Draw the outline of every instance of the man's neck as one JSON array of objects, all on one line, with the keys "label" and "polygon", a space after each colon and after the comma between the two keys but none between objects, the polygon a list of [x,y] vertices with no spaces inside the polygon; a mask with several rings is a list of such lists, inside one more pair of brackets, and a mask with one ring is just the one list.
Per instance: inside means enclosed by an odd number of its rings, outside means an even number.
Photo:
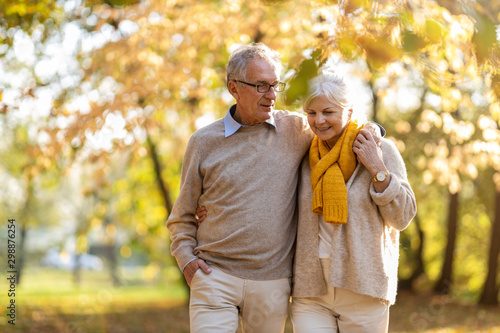
[{"label": "man's neck", "polygon": [[232,111],[231,109],[231,115],[235,121],[244,126],[251,126],[263,123],[266,121],[262,121],[255,120],[255,121],[250,120],[246,120],[242,118],[240,113],[238,112],[237,105],[236,106]]},{"label": "man's neck", "polygon": [[246,121],[242,119],[241,115],[238,111],[238,109],[237,104],[233,111],[232,109],[232,111],[231,114],[234,120],[240,124],[244,126],[251,126],[256,124],[258,123],[251,123]]}]

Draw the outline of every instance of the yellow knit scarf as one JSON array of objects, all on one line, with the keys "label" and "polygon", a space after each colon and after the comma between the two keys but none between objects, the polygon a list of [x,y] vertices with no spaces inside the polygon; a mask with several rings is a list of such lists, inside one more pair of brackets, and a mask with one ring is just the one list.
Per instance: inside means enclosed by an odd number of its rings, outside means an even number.
[{"label": "yellow knit scarf", "polygon": [[335,144],[331,151],[316,135],[311,145],[309,154],[311,170],[311,183],[313,191],[313,199],[312,208],[313,212],[319,215],[323,215],[325,222],[336,224],[345,224],[347,220],[348,209],[347,208],[347,190],[345,184],[351,176],[356,168],[357,160],[352,148],[353,143],[360,130],[357,121],[351,121]]}]

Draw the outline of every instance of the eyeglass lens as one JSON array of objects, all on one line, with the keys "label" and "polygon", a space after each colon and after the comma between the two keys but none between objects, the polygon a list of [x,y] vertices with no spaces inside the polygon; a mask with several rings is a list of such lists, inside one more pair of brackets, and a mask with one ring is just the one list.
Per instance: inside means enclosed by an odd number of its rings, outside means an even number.
[{"label": "eyeglass lens", "polygon": [[273,86],[274,90],[278,92],[284,91],[283,90],[285,85],[281,82],[278,83],[273,85],[265,84],[260,84],[256,86],[259,93],[265,93],[269,91],[271,86]]}]

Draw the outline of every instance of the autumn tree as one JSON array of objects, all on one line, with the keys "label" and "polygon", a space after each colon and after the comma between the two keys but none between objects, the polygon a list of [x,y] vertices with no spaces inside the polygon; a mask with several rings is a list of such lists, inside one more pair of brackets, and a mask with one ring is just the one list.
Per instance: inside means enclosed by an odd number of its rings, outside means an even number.
[{"label": "autumn tree", "polygon": [[[152,1],[118,9],[108,6],[96,6],[84,21],[94,23],[95,36],[108,35],[108,42],[102,47],[96,47],[80,54],[85,73],[80,86],[74,96],[96,96],[82,100],[80,108],[69,110],[68,103],[62,103],[57,112],[67,112],[75,117],[66,134],[77,150],[85,145],[87,140],[102,130],[111,115],[125,120],[125,130],[130,134],[141,129],[148,133],[147,140],[155,166],[161,165],[155,148],[159,142],[179,160],[188,135],[200,124],[220,116],[232,101],[224,89],[224,68],[234,44],[262,41],[281,52],[290,69],[284,72],[291,78],[286,100],[288,104],[297,101],[304,90],[304,82],[315,74],[317,67],[335,55],[347,61],[364,60],[365,69],[358,71],[372,91],[373,105],[372,116],[390,129],[404,156],[413,159],[420,170],[424,170],[419,181],[428,185],[436,181],[449,189],[452,199],[460,189],[461,178],[475,178],[473,156],[464,148],[471,139],[479,113],[466,111],[479,109],[470,101],[476,89],[467,86],[483,77],[494,77],[496,39],[491,36],[491,17],[479,13],[485,11],[486,2],[479,2],[472,10],[443,2],[405,2],[347,1],[336,4],[313,2],[301,7],[300,1],[246,2],[228,2],[222,1],[206,3],[171,1],[166,5]],[[405,108],[390,108],[389,102],[392,93],[405,76],[418,83],[414,86],[425,102],[415,106],[414,115],[407,120],[399,119]],[[168,193],[168,182],[156,168],[158,186],[165,199],[167,212],[172,195]],[[413,141],[412,136],[428,136],[431,129],[436,133],[430,140]],[[130,147],[142,147],[142,142],[135,136]],[[454,242],[450,237],[449,252],[453,254]],[[406,142],[421,144],[411,150]],[[116,148],[122,147],[124,140],[113,143]],[[406,148],[418,155],[410,156],[405,153]],[[444,265],[449,267],[453,260],[447,260]],[[169,133],[165,139],[161,133]]]},{"label": "autumn tree", "polygon": [[[441,279],[451,282],[454,274],[472,279],[463,269],[452,274],[451,268],[457,255],[456,242],[469,242],[460,230],[468,227],[470,215],[461,213],[471,206],[473,194],[483,175],[477,171],[490,167],[492,175],[499,172],[495,141],[499,120],[498,93],[498,41],[495,31],[499,1],[478,1],[470,3],[443,0],[435,1],[227,1],[151,0],[147,1],[88,1],[70,10],[62,11],[69,19],[64,29],[49,33],[46,28],[17,35],[35,37],[38,58],[47,60],[48,40],[63,39],[63,31],[71,33],[77,61],[71,72],[55,75],[43,71],[43,66],[20,64],[29,79],[19,90],[26,96],[38,96],[48,85],[54,90],[50,112],[33,132],[42,133],[47,147],[35,159],[47,158],[68,169],[76,161],[107,166],[111,154],[127,154],[131,168],[139,168],[155,176],[146,180],[148,186],[153,179],[157,196],[150,208],[158,212],[152,224],[142,220],[135,225],[133,219],[138,217],[144,204],[136,201],[128,192],[142,190],[140,176],[131,170],[126,171],[131,183],[118,178],[111,182],[111,196],[118,195],[107,204],[114,209],[120,226],[130,231],[135,242],[147,248],[153,248],[144,231],[153,230],[160,236],[154,241],[165,241],[168,236],[158,221],[167,218],[176,195],[182,155],[189,135],[195,130],[221,116],[234,101],[225,88],[225,67],[230,53],[240,44],[261,41],[282,53],[287,90],[277,106],[283,108],[297,108],[308,81],[322,64],[350,63],[356,68],[353,72],[364,84],[372,98],[371,118],[384,125],[406,161],[411,182],[419,202],[418,221],[401,237],[406,245],[401,258],[415,262],[405,274],[415,282],[419,273],[425,272],[437,280],[442,270],[449,272]],[[455,222],[447,227],[453,237],[443,237],[447,212],[442,203],[445,196],[460,198],[449,212]],[[496,276],[495,257],[499,255],[491,238],[490,268],[485,289],[490,293]],[[92,179],[112,179],[110,168],[98,168]],[[3,110],[12,105],[12,89],[4,89]],[[493,204],[475,206],[474,213],[485,217]],[[10,46],[3,56],[4,61],[14,59]],[[447,248],[449,254],[442,269],[442,249]],[[476,255],[486,257],[487,248],[480,247]],[[124,204],[128,199],[135,203],[131,206]]]}]

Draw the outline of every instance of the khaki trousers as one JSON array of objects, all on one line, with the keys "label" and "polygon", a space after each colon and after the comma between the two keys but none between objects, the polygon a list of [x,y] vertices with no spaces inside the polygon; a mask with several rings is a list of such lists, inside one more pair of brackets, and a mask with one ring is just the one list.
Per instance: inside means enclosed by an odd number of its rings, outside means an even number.
[{"label": "khaki trousers", "polygon": [[243,333],[283,333],[290,299],[290,278],[266,281],[258,281],[239,278],[226,273],[216,266],[210,265],[212,272],[206,275],[200,268],[195,274],[191,283],[190,310],[190,318],[191,332],[215,332],[219,333],[224,332],[233,333],[237,330],[239,318],[241,318],[241,328]]},{"label": "khaki trousers", "polygon": [[[339,288],[328,286],[328,290],[327,294],[320,297],[292,297],[291,319],[294,327],[294,333],[328,332],[353,333],[383,333],[388,331],[389,315],[389,306],[379,299],[353,292],[347,289]],[[328,274],[329,259],[321,259],[324,275],[327,282]]]}]

